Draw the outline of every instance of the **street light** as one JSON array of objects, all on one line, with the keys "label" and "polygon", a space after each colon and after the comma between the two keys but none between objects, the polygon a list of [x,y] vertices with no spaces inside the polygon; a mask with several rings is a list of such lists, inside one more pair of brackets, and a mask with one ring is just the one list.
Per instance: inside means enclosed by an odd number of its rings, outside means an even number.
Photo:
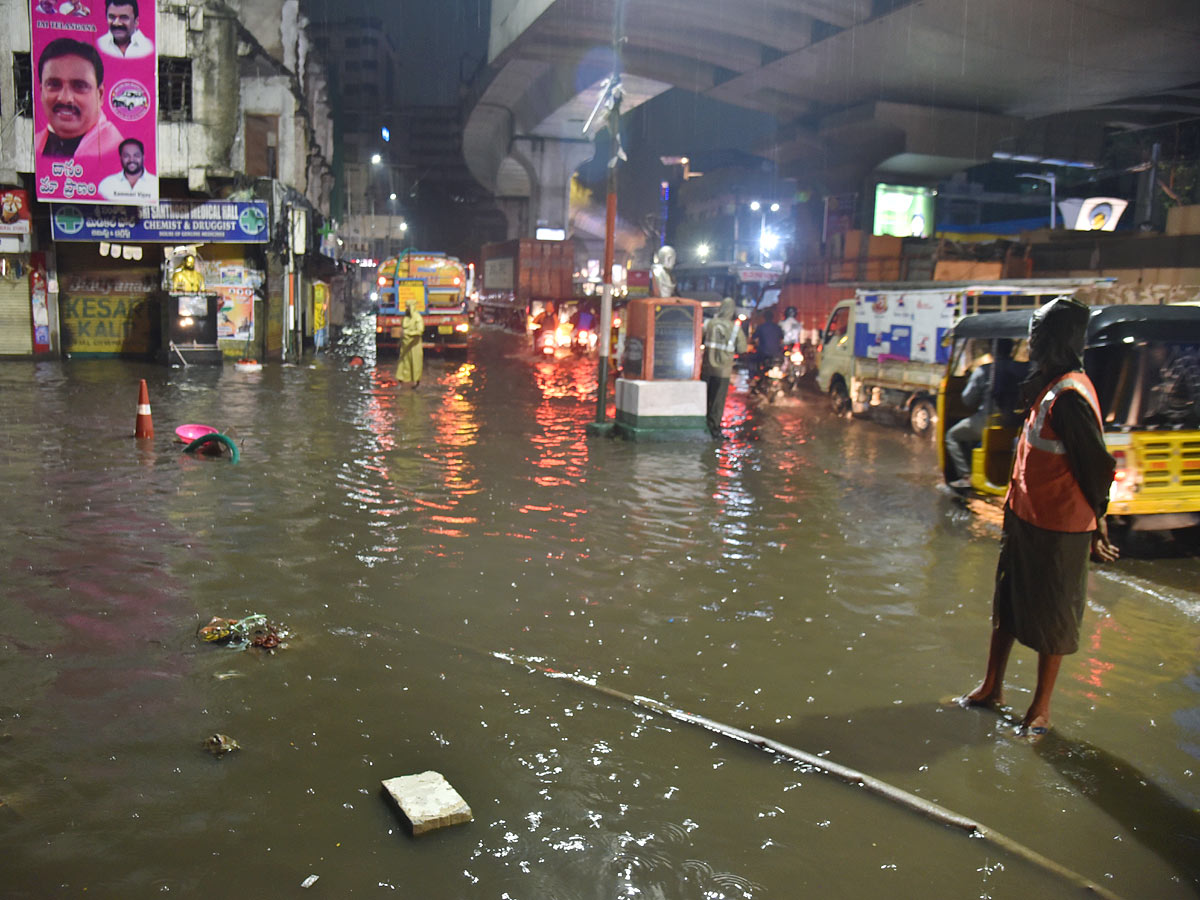
[{"label": "street light", "polygon": [[700,243],[697,247],[696,252],[699,259],[703,262],[707,261],[710,251],[710,247],[708,243]]},{"label": "street light", "polygon": [[[768,230],[766,226],[766,211],[760,201],[754,200],[749,203],[751,211],[760,212],[760,239],[759,243],[761,256],[766,257],[779,246],[779,236],[773,232]],[[774,213],[780,211],[780,203],[772,202],[769,207],[770,211]]]},{"label": "street light", "polygon": [[1056,173],[1039,174],[1033,173],[1020,173],[1015,177],[1033,179],[1045,182],[1049,184],[1051,201],[1050,206],[1050,227],[1052,231],[1056,228]]}]

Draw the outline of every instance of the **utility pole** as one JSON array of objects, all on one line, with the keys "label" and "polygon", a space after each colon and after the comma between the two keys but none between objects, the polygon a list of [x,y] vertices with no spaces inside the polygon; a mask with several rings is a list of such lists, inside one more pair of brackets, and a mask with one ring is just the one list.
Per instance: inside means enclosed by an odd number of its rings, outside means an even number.
[{"label": "utility pole", "polygon": [[[602,105],[607,105],[610,137],[610,156],[607,172],[607,189],[605,243],[603,263],[598,370],[597,407],[593,431],[603,433],[606,420],[609,351],[611,340],[613,282],[612,275],[615,253],[615,225],[617,210],[617,164],[624,156],[620,140],[620,111],[622,92],[621,79],[625,0],[615,0],[613,32],[613,71],[597,109]],[[592,122],[590,118],[584,132]]]}]

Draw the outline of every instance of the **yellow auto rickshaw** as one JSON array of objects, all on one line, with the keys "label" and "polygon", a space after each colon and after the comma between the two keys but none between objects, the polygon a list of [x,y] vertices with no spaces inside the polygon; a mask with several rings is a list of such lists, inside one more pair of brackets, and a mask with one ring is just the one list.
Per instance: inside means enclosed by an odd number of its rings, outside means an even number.
[{"label": "yellow auto rickshaw", "polygon": [[[1177,529],[1200,523],[1200,305],[1121,305],[1093,307],[1089,323],[1084,358],[1086,371],[1096,387],[1102,414],[1105,444],[1118,462],[1107,509],[1111,524],[1137,531]],[[962,401],[962,392],[973,366],[986,362],[1000,338],[1014,341],[1013,360],[1027,361],[1028,325],[1034,309],[963,316],[948,334],[952,350],[938,393],[938,461],[947,483],[954,478],[945,445],[946,432],[971,412]],[[1019,427],[1018,410],[990,409],[981,439],[971,451],[969,480],[973,493],[1000,498],[1006,493]]]}]

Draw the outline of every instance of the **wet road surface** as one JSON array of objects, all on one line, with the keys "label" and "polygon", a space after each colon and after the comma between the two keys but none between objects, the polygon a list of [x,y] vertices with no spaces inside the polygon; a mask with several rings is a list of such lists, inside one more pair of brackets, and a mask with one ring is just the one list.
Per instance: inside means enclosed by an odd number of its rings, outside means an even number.
[{"label": "wet road surface", "polygon": [[[312,895],[515,898],[1018,897],[1067,895],[1064,876],[764,749],[652,712],[556,672],[683,709],[861,771],[990,827],[1118,896],[1175,898],[1200,894],[1200,564],[1168,543],[1093,572],[1080,652],[1065,661],[1055,700],[1055,731],[1035,746],[1015,738],[1006,718],[947,702],[979,681],[985,656],[998,531],[996,510],[938,490],[933,447],[893,427],[834,418],[812,394],[761,407],[731,389],[724,443],[636,444],[584,436],[594,412],[594,362],[533,359],[520,337],[483,331],[465,358],[428,358],[420,390],[395,385],[389,361],[351,368],[346,351],[255,374],[105,361],[0,365],[0,476],[7,507],[0,523],[0,829],[5,897],[197,895],[280,896],[317,874]],[[473,807],[475,822],[414,839],[381,794],[380,780],[431,769],[442,772]],[[276,653],[205,644],[195,632],[212,617],[263,613],[292,634]],[[240,463],[182,455],[172,431],[183,423],[209,423],[237,438]],[[1030,698],[1036,658],[1018,646],[1009,667],[1009,698],[1019,716]],[[157,437],[143,444],[132,438],[139,378],[148,381]],[[201,745],[217,731],[238,740],[241,751],[215,759]]]}]

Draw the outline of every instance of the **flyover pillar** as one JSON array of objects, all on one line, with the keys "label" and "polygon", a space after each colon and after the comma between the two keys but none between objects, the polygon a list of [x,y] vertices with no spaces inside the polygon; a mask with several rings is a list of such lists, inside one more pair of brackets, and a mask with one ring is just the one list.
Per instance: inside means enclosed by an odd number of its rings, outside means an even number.
[{"label": "flyover pillar", "polygon": [[[534,237],[538,227],[568,230],[570,195],[572,179],[578,167],[594,156],[594,144],[585,140],[568,140],[546,137],[519,136],[513,139],[509,155],[517,159],[532,174],[529,199],[530,209],[524,225],[524,236]],[[513,222],[510,216],[510,230]]]}]

